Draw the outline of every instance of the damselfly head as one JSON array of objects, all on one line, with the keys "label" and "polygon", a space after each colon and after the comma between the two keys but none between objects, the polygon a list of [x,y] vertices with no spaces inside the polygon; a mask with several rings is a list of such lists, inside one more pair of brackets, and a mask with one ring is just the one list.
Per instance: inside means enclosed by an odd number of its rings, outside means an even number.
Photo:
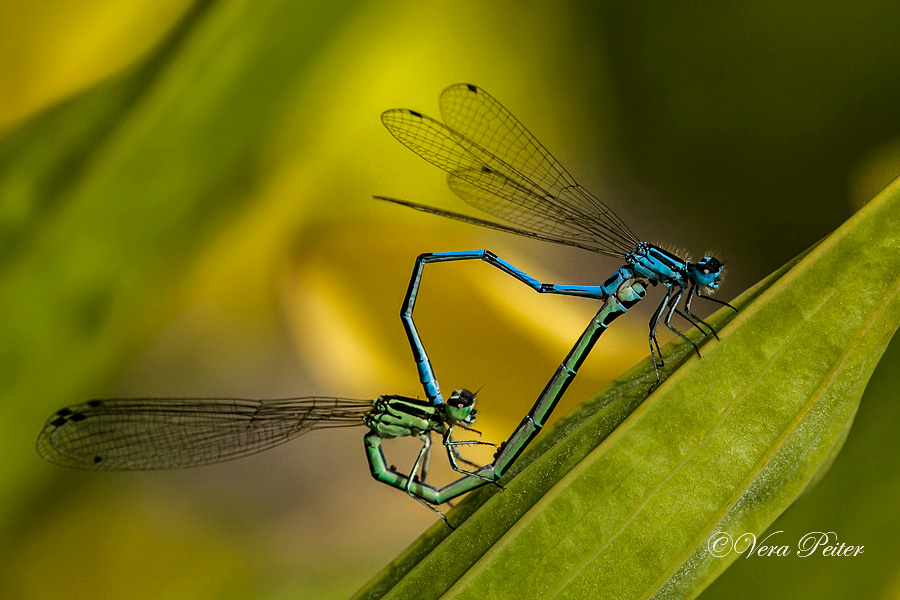
[{"label": "damselfly head", "polygon": [[469,390],[463,389],[458,389],[453,391],[445,403],[447,416],[451,421],[458,422],[468,425],[475,422],[476,411],[474,407],[475,401],[475,394]]},{"label": "damselfly head", "polygon": [[694,263],[688,263],[688,274],[691,281],[696,285],[706,289],[709,292],[717,290],[724,270],[724,263],[713,257],[707,256]]}]

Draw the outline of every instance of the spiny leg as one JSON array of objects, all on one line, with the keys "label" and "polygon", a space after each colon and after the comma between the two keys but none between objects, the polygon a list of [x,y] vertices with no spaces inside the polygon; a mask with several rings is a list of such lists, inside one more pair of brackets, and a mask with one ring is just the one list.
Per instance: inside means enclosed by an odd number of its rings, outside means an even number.
[{"label": "spiny leg", "polygon": [[733,310],[737,313],[739,312],[738,309],[728,303],[709,296],[703,295],[699,289],[696,292],[696,296],[703,299],[725,306]]},{"label": "spiny leg", "polygon": [[[477,469],[483,468],[483,466],[463,458],[456,446],[465,445],[487,445],[497,447],[497,444],[493,443],[474,440],[462,441],[455,441],[451,440],[443,442],[450,452],[452,451],[457,460]],[[470,431],[476,431],[469,427],[464,428]]]},{"label": "spiny leg", "polygon": [[462,456],[458,449],[454,446],[448,446],[448,449],[452,452],[455,457],[457,461],[461,462],[476,469],[481,469],[483,465],[480,465],[464,458]]},{"label": "spiny leg", "polygon": [[[431,439],[429,434],[423,434],[427,436],[427,441],[424,447],[424,459],[423,457],[420,470],[418,471],[419,475],[420,481],[425,482],[427,478],[427,471],[430,463],[431,453]],[[414,470],[414,475],[416,472]]]},{"label": "spiny leg", "polygon": [[662,356],[662,353],[656,338],[656,330],[662,314],[669,303],[671,288],[659,305],[651,318],[650,323],[649,343],[656,376],[656,381],[652,387],[654,387],[659,384],[661,380],[659,370],[659,366],[665,366]]},{"label": "spiny leg", "polygon": [[719,339],[716,330],[712,326],[693,315],[689,315],[677,308],[674,312],[690,323],[694,327],[698,329],[705,336],[711,335]]},{"label": "spiny leg", "polygon": [[717,332],[713,327],[692,313],[691,308],[691,303],[694,296],[696,296],[723,304],[731,308],[737,312],[737,310],[729,304],[724,302],[718,301],[702,295],[696,285],[692,285],[685,303],[685,309],[686,313],[710,329],[718,340],[719,339]]},{"label": "spiny leg", "polygon": [[[414,482],[419,481],[418,474],[423,465],[423,462],[427,461],[431,446],[431,439],[429,433],[424,433],[419,436],[419,439],[423,441],[423,446],[418,455],[412,470],[408,476],[405,491],[409,494],[419,499],[417,495],[412,492]],[[420,481],[424,482],[424,478]]]},{"label": "spiny leg", "polygon": [[[713,335],[718,340],[719,338],[716,330],[709,324],[691,312],[690,307],[691,301],[696,292],[696,287],[693,283],[688,291],[688,293],[685,304],[685,312],[676,309],[676,313],[692,324],[696,328],[700,330],[705,335]],[[709,331],[703,328],[706,327]]]},{"label": "spiny leg", "polygon": [[[491,477],[481,475],[479,471],[484,471],[485,467],[464,459],[460,455],[458,450],[453,446],[448,446],[448,448],[456,459],[469,465],[475,468],[477,472],[471,472],[456,468],[454,461],[452,457],[449,459],[452,468],[458,472],[481,480],[486,483],[490,483],[504,491],[505,487],[499,482],[498,477],[493,471]],[[492,465],[486,465],[489,467]]]},{"label": "spiny leg", "polygon": [[[499,476],[492,470],[492,477],[486,477],[477,472],[469,474],[491,483],[501,490],[505,490],[505,486],[499,482]],[[473,467],[478,471],[484,470],[484,467],[462,458],[458,450],[455,445],[447,446],[452,452],[456,458],[456,459]],[[497,445],[491,443],[490,445],[497,447]],[[464,444],[467,442],[461,442]]]},{"label": "spiny leg", "polygon": [[683,288],[679,288],[677,292],[674,294],[672,303],[668,311],[664,322],[667,328],[672,331],[692,346],[698,357],[702,357],[696,344],[673,326],[672,326],[670,322],[683,293]]},{"label": "spiny leg", "polygon": [[455,529],[449,522],[444,514],[416,494],[413,490],[413,484],[416,480],[416,476],[424,466],[422,463],[427,461],[431,447],[431,440],[430,435],[426,433],[420,438],[423,442],[423,446],[419,453],[412,470],[407,479],[407,484],[405,490],[407,494],[438,515],[451,529]]},{"label": "spiny leg", "polygon": [[490,483],[496,482],[493,478],[486,477],[475,472],[466,471],[458,466],[456,458],[459,456],[455,451],[457,445],[495,445],[488,442],[474,441],[466,441],[456,442],[451,439],[452,428],[448,428],[443,437],[443,442],[447,450],[449,462],[453,470],[462,474],[478,478]]},{"label": "spiny leg", "polygon": [[[652,338],[656,351],[659,361],[660,366],[666,366],[662,357],[662,352],[657,339],[655,335]],[[652,348],[651,351],[652,354]]]},{"label": "spiny leg", "polygon": [[676,313],[690,323],[694,327],[701,331],[704,336],[712,335],[717,339],[719,339],[717,332],[712,326],[695,315],[691,314],[687,314],[679,309],[676,309]]}]

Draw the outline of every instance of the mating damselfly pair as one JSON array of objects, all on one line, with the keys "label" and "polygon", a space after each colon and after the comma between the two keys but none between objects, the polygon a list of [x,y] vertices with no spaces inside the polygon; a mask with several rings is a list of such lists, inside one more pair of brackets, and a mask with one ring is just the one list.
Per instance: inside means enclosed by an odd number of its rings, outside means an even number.
[{"label": "mating damselfly pair", "polygon": [[[607,206],[580,185],[512,114],[482,89],[466,83],[447,87],[439,99],[443,123],[407,108],[390,110],[381,115],[383,123],[398,140],[431,163],[447,171],[450,189],[472,206],[500,219],[503,223],[382,196],[377,198],[475,225],[575,247],[621,259],[625,263],[600,285],[544,284],[487,250],[422,254],[418,258],[400,311],[426,399],[386,394],[372,401],[312,397],[274,400],[203,398],[157,398],[93,400],[62,409],[51,415],[38,439],[38,452],[52,462],[71,467],[114,470],[174,469],[210,464],[261,452],[317,428],[367,426],[364,445],[371,472],[375,479],[404,491],[445,518],[434,507],[491,482],[497,484],[512,463],[537,435],[603,331],[644,296],[649,285],[661,284],[667,291],[650,320],[649,345],[658,384],[662,355],[656,335],[660,322],[699,351],[696,345],[670,323],[676,313],[706,334],[717,335],[711,326],[691,312],[694,297],[708,298],[718,287],[724,264],[710,256],[693,263],[638,238]],[[460,388],[445,399],[412,316],[425,264],[466,260],[483,260],[539,292],[599,299],[602,305],[512,435],[498,447],[493,463],[481,467],[463,459],[458,447],[488,442],[453,439],[454,428],[471,429],[476,415],[474,393]],[[402,472],[389,465],[381,448],[385,439],[415,436],[423,444],[411,470]],[[450,466],[463,476],[440,489],[426,483],[433,434],[440,435]]]}]

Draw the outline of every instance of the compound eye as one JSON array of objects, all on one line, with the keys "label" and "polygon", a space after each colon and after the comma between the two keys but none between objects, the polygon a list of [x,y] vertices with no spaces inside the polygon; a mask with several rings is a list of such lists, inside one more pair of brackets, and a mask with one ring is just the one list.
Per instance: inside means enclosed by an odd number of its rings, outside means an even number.
[{"label": "compound eye", "polygon": [[447,400],[447,404],[455,408],[464,408],[472,406],[475,400],[475,395],[471,391],[464,389],[458,389],[453,391],[449,398]]}]

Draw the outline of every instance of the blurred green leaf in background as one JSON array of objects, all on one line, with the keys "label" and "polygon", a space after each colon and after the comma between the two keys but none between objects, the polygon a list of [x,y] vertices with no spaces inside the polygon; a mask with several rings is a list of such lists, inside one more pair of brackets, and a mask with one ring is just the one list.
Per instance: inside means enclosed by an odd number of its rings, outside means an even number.
[{"label": "blurred green leaf in background", "polygon": [[[459,209],[441,175],[390,139],[377,118],[384,108],[407,107],[434,113],[439,90],[459,80],[481,84],[517,114],[586,187],[610,203],[642,238],[687,247],[696,256],[711,248],[728,261],[727,300],[830,232],[900,172],[900,47],[895,40],[900,4],[873,0],[850,4],[761,2],[728,4],[541,2],[525,4],[374,2],[13,2],[0,3],[0,580],[4,595],[17,598],[340,598],[349,596],[432,522],[432,514],[368,478],[359,431],[316,435],[260,457],[186,473],[102,475],[64,472],[39,460],[33,440],[50,411],[83,398],[115,395],[272,397],[317,394],[369,397],[385,392],[418,393],[417,380],[396,315],[414,258],[420,252],[487,247],[548,282],[600,282],[618,265],[599,257],[479,231],[374,203],[374,192]],[[807,592],[818,598],[899,597],[896,499],[900,486],[895,393],[900,358],[893,344],[861,403],[855,427],[829,475],[774,525],[791,534],[833,529],[867,547],[859,560],[738,560],[702,597],[793,598]],[[543,298],[472,264],[427,274],[417,319],[444,386],[482,388],[479,423],[487,439],[502,439],[533,399],[596,308],[587,301]],[[645,356],[646,316],[617,320],[567,394],[568,407]]]}]

